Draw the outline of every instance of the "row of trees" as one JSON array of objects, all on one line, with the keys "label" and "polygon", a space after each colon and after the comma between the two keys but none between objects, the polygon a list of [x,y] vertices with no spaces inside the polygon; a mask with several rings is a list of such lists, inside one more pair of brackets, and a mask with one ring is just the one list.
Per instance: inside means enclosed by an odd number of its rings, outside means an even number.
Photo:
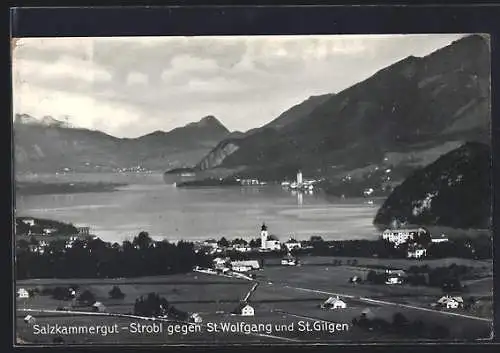
[{"label": "row of trees", "polygon": [[100,239],[79,241],[75,241],[70,249],[65,249],[65,242],[52,241],[43,254],[32,252],[26,247],[19,247],[16,257],[16,273],[18,279],[35,278],[98,278],[131,277],[150,275],[161,275],[188,272],[195,266],[208,267],[212,261],[205,254],[195,253],[192,243],[182,242],[175,244],[166,241],[154,242],[147,233],[143,232],[131,241],[125,241],[120,245],[116,243],[112,244],[104,242]]},{"label": "row of trees", "polygon": [[184,321],[188,319],[189,315],[188,313],[178,309],[171,305],[166,298],[160,296],[156,293],[150,293],[146,296],[142,296],[136,299],[134,306],[134,315],[138,315],[142,316],[151,317],[166,316],[172,319]]},{"label": "row of trees", "polygon": [[403,314],[398,312],[393,315],[392,321],[388,321],[381,318],[371,318],[364,316],[353,319],[352,324],[359,327],[368,329],[369,328],[386,333],[390,333],[412,337],[418,338],[437,339],[442,339],[447,338],[451,335],[449,329],[441,325],[426,325],[422,320],[409,321]]},{"label": "row of trees", "polygon": [[221,247],[228,247],[232,245],[241,245],[248,246],[252,248],[258,248],[261,246],[261,242],[260,238],[252,239],[249,241],[246,240],[241,238],[237,238],[230,241],[228,240],[224,237],[223,237],[217,241],[217,244]]}]

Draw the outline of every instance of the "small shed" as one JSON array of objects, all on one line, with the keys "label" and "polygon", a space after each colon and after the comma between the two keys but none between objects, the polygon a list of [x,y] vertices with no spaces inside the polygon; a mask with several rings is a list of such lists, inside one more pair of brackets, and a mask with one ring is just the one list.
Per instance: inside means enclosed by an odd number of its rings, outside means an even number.
[{"label": "small shed", "polygon": [[195,323],[201,323],[203,321],[201,317],[198,313],[192,313],[190,316],[190,322]]},{"label": "small shed", "polygon": [[17,292],[19,298],[29,298],[29,296],[30,296],[28,291],[27,290],[23,288],[19,288]]},{"label": "small shed", "polygon": [[31,315],[27,315],[24,319],[24,322],[31,325],[35,323],[36,322],[35,318]]},{"label": "small shed", "polygon": [[92,306],[93,311],[98,312],[105,312],[106,309],[104,305],[100,302],[96,301]]},{"label": "small shed", "polygon": [[370,320],[374,318],[375,316],[372,311],[368,308],[367,308],[363,310],[361,314],[361,317],[365,318]]}]

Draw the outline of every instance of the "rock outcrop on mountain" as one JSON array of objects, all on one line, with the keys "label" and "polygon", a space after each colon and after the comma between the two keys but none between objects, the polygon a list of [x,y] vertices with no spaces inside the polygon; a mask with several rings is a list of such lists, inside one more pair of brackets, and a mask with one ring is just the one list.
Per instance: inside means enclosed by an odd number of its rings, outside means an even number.
[{"label": "rock outcrop on mountain", "polygon": [[374,224],[388,226],[394,222],[415,225],[436,225],[454,228],[473,229],[489,229],[491,225],[492,207],[491,164],[491,150],[489,146],[481,143],[468,143],[444,155],[428,166],[415,172],[400,185],[396,187],[378,211],[374,220]]}]

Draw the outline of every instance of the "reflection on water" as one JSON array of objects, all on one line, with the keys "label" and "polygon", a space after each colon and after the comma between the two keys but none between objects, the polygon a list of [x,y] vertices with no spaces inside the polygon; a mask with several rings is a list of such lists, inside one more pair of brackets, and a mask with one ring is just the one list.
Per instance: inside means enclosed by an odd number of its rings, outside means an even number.
[{"label": "reflection on water", "polygon": [[377,235],[372,223],[377,207],[365,204],[363,200],[343,200],[332,198],[327,199],[319,192],[312,193],[292,192],[274,186],[211,188],[178,188],[163,184],[150,184],[148,185],[131,185],[114,192],[70,194],[66,195],[44,195],[20,196],[16,198],[18,215],[53,219],[91,227],[94,233],[108,241],[120,241],[135,236],[142,230],[147,231],[154,237],[164,237],[171,240],[200,240],[212,237],[241,237],[249,239],[258,237],[260,223],[265,222],[270,226],[270,231],[284,241],[292,234],[299,239],[307,239],[313,235],[319,235],[326,239],[352,238],[371,238]]}]

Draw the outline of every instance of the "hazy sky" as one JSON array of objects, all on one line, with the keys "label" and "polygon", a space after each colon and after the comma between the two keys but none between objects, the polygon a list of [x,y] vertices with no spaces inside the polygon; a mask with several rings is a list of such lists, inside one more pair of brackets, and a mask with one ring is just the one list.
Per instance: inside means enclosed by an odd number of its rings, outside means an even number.
[{"label": "hazy sky", "polygon": [[19,40],[13,54],[14,112],[30,114],[35,117],[50,115],[56,118],[69,117],[69,122],[77,126],[100,130],[118,137],[134,137],[158,130],[167,131],[209,115],[215,115],[228,129],[244,131],[267,123],[292,106],[313,95],[338,92],[370,76],[380,69],[410,55],[422,56],[448,44],[464,35],[440,34],[436,35],[361,36],[357,35],[311,36],[193,37],[34,38]]}]

